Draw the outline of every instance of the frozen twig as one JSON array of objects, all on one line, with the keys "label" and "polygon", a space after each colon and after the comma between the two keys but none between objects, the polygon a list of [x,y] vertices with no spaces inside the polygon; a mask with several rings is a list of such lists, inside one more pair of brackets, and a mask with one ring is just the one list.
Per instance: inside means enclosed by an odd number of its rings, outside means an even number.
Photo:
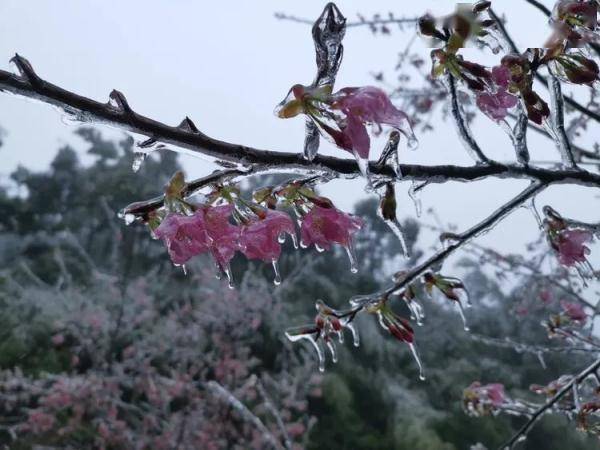
[{"label": "frozen twig", "polygon": [[265,441],[269,443],[274,448],[278,450],[284,450],[284,447],[280,443],[264,424],[261,419],[254,414],[238,399],[218,382],[211,380],[205,384],[207,389],[217,397],[226,402],[242,416],[242,418],[252,424],[262,435]]},{"label": "frozen twig", "polygon": [[467,151],[476,163],[489,163],[490,161],[484,154],[471,132],[461,107],[456,86],[456,81],[453,75],[449,72],[447,72],[445,81],[450,97],[450,111],[460,139]]},{"label": "frozen twig", "polygon": [[562,89],[560,81],[555,75],[551,74],[550,77],[550,88],[552,111],[552,125],[557,139],[556,143],[560,151],[562,160],[564,165],[574,168],[576,168],[576,163],[573,156],[573,153],[569,139],[565,130],[564,121],[564,98],[562,93]]},{"label": "frozen twig", "polygon": [[559,390],[557,394],[550,399],[532,415],[529,419],[518,431],[515,435],[499,448],[499,450],[512,449],[516,443],[520,442],[523,437],[527,436],[528,433],[542,415],[551,408],[564,396],[572,390],[573,385],[581,383],[589,376],[594,374],[600,367],[600,358],[593,363],[581,372]]},{"label": "frozen twig", "polygon": [[385,294],[391,295],[398,291],[432,268],[442,264],[446,259],[450,255],[477,236],[493,227],[509,214],[525,202],[543,190],[545,186],[539,183],[534,183],[515,197],[495,211],[489,216],[463,233],[455,235],[453,242],[449,244],[446,248],[436,253],[428,259],[405,274],[401,281],[385,291]]}]

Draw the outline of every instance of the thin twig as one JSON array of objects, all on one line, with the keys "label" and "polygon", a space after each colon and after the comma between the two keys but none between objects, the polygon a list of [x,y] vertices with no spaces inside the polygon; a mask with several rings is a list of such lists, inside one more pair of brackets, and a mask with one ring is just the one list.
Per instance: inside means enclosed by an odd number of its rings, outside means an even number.
[{"label": "thin twig", "polygon": [[277,450],[285,450],[282,446],[265,425],[260,418],[254,414],[238,399],[229,391],[216,381],[212,380],[205,384],[205,385],[208,390],[216,396],[227,403],[238,412],[244,419],[253,424],[271,446]]},{"label": "thin twig", "polygon": [[549,400],[531,416],[531,418],[520,428],[516,434],[509,439],[506,443],[499,447],[499,450],[512,449],[514,445],[520,441],[522,437],[527,435],[536,422],[542,415],[562,398],[566,394],[571,390],[574,384],[579,384],[589,376],[596,372],[600,366],[600,358],[593,363],[581,372],[569,382],[560,389],[556,395]]}]

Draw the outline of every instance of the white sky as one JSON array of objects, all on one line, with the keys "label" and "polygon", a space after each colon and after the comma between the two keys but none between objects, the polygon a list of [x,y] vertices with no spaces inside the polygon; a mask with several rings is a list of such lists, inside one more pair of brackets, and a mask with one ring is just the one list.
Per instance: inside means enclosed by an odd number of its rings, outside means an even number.
[{"label": "white sky", "polygon": [[[137,112],[167,123],[177,124],[188,114],[202,131],[217,138],[260,148],[301,152],[303,139],[303,120],[279,120],[272,114],[273,106],[283,98],[292,84],[311,82],[315,72],[310,26],[276,20],[272,14],[277,11],[314,19],[321,13],[325,1],[263,0],[259,1],[123,0],[0,0],[0,67],[7,69],[9,59],[17,52],[29,59],[42,78],[91,98],[105,101],[113,88],[121,90]],[[8,133],[0,150],[0,174],[5,177],[19,164],[38,170],[46,167],[62,142],[79,142],[53,109],[0,94],[0,124]],[[456,223],[461,230],[480,220],[526,185],[522,183],[492,180],[465,185],[455,184],[428,187],[422,196],[424,210],[433,206],[444,221]],[[345,57],[338,78],[337,87],[373,84],[369,71],[393,68],[409,34],[396,31],[390,36],[373,37],[367,28],[351,28],[345,38]],[[438,14],[451,12],[456,2],[447,0],[400,1],[396,0],[341,0],[336,3],[349,20],[355,20],[357,11],[368,17],[375,13],[394,12],[396,16],[417,16],[428,10]],[[419,137],[421,144],[417,152],[406,153],[405,162],[472,164],[450,126],[440,123],[434,133]],[[496,12],[508,14],[510,29],[520,47],[541,45],[548,30],[539,14],[522,0],[495,0]],[[540,196],[537,204],[551,203],[558,211],[581,220],[600,221],[598,199],[590,188],[555,187]],[[514,251],[522,250],[523,244],[537,237],[536,224],[530,211],[520,210],[493,232],[481,238],[481,242]],[[484,117],[473,126],[488,156],[505,161],[515,158],[507,137]],[[365,194],[359,181],[338,181],[323,189],[340,207],[348,208]],[[559,158],[551,142],[530,138],[533,160]],[[214,168],[209,163],[184,156],[182,160],[190,178],[201,176]],[[400,216],[414,216],[414,209],[406,194],[407,183],[399,187]],[[325,143],[322,152],[344,156],[348,155]],[[591,261],[600,267],[599,247]],[[107,130],[110,135],[119,136],[118,132]]]}]

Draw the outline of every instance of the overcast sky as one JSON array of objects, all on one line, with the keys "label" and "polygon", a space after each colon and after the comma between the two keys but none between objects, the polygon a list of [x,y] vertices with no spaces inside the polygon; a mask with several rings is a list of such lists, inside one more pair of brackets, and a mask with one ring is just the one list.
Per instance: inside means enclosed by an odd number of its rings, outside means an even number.
[{"label": "overcast sky", "polygon": [[[28,58],[41,76],[54,83],[91,98],[105,101],[113,88],[120,89],[139,113],[175,125],[188,114],[203,132],[220,139],[266,149],[301,152],[303,138],[303,120],[280,120],[273,116],[273,108],[296,82],[307,84],[314,78],[314,51],[309,26],[276,20],[273,15],[277,10],[314,20],[327,2],[279,0],[244,1],[158,0],[60,0],[0,0],[0,67],[5,69],[15,51]],[[4,146],[0,148],[0,172],[4,177],[20,164],[38,170],[46,167],[61,143],[70,142],[83,149],[72,135],[74,128],[64,125],[56,110],[0,94],[0,125],[7,133]],[[445,221],[458,224],[461,230],[473,224],[525,187],[526,183],[492,180],[464,185],[459,183],[428,187],[422,195],[424,210],[432,206]],[[391,36],[373,37],[367,28],[351,28],[345,40],[345,57],[338,78],[337,87],[374,84],[370,72],[381,69],[392,75],[397,55],[412,33],[394,31]],[[433,134],[419,136],[421,144],[418,152],[405,153],[405,162],[472,164],[450,126],[440,123]],[[425,0],[414,2],[393,0],[341,1],[336,3],[349,20],[355,20],[358,11],[366,16],[393,11],[396,16],[414,17],[428,10],[438,14],[452,11],[455,1]],[[496,12],[508,14],[509,28],[521,48],[541,45],[548,30],[538,12],[521,0],[496,1]],[[537,204],[551,203],[557,210],[581,220],[600,221],[598,200],[590,188],[552,188],[540,196]],[[481,238],[481,242],[517,251],[539,235],[532,214],[523,208],[493,232]],[[473,128],[489,156],[504,161],[513,160],[513,151],[506,136],[483,116]],[[323,190],[344,208],[350,208],[356,200],[365,197],[361,180],[333,182]],[[557,152],[550,142],[531,138],[533,160],[557,159]],[[185,156],[181,159],[190,177],[198,177],[214,169],[210,163]],[[400,217],[416,215],[407,194],[408,183],[399,185]],[[322,152],[343,156],[348,155],[326,144]],[[103,128],[109,136],[120,136],[118,132]],[[600,258],[595,256],[591,262],[600,267]],[[425,56],[429,50],[420,43]]]}]

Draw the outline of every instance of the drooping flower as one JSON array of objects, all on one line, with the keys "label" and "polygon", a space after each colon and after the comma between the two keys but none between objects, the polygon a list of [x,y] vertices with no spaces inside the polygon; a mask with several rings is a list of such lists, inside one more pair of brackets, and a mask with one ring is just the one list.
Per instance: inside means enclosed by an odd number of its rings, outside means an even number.
[{"label": "drooping flower", "polygon": [[265,217],[254,220],[242,227],[240,238],[240,249],[245,256],[250,259],[260,259],[266,262],[276,261],[279,257],[281,253],[281,245],[278,239],[286,233],[291,236],[295,236],[295,231],[294,224],[289,215],[283,212],[269,209],[265,211]]},{"label": "drooping flower", "polygon": [[233,205],[227,204],[225,205],[208,207],[204,209],[204,221],[208,235],[211,239],[209,248],[216,262],[220,269],[226,272],[228,271],[229,264],[235,253],[239,248],[240,227],[230,223],[229,219],[234,209]]},{"label": "drooping flower", "polygon": [[344,88],[333,94],[330,85],[315,87],[305,86],[298,84],[292,87],[284,100],[277,106],[275,113],[281,118],[290,118],[302,114],[306,114],[326,137],[330,138],[339,147],[351,153],[360,159],[368,159],[370,150],[370,139],[366,128],[367,124],[391,126],[404,134],[408,139],[409,147],[416,148],[416,140],[409,120],[406,114],[395,107],[385,92],[378,88],[370,86]]},{"label": "drooping flower", "polygon": [[588,317],[584,310],[583,306],[578,303],[570,302],[563,300],[560,302],[563,312],[570,320],[581,323],[585,323]]},{"label": "drooping flower", "polygon": [[563,218],[559,213],[547,205],[543,209],[545,217],[544,223],[547,239],[551,247],[555,251],[560,263],[566,267],[575,267],[580,274],[584,277],[593,275],[593,269],[587,259],[590,250],[585,244],[593,240],[594,234],[591,230],[586,228],[586,224],[576,223]]},{"label": "drooping flower", "polygon": [[363,159],[369,159],[370,141],[365,124],[388,125],[402,132],[409,138],[409,142],[414,139],[408,116],[393,105],[385,92],[378,88],[370,86],[364,87],[352,87],[342,89],[333,95],[332,109],[340,111],[346,116],[346,123],[340,127],[344,138],[344,149],[356,153]]},{"label": "drooping flower", "polygon": [[462,320],[465,331],[469,331],[464,311],[464,308],[471,306],[469,295],[462,281],[456,278],[444,276],[440,274],[435,274],[431,272],[426,272],[423,277],[423,280],[425,284],[425,290],[431,295],[434,287],[446,297],[447,299],[452,301],[457,307]]},{"label": "drooping flower", "polygon": [[476,381],[463,391],[463,404],[465,409],[469,414],[477,416],[482,416],[491,414],[493,411],[501,407],[506,401],[506,397],[503,384],[498,383],[494,383],[483,385],[480,382]]},{"label": "drooping flower", "polygon": [[359,218],[343,212],[334,207],[328,208],[316,205],[302,218],[301,231],[301,237],[303,245],[308,246],[312,244],[322,249],[328,250],[334,242],[347,248],[352,248],[352,235],[362,228],[364,222]]},{"label": "drooping flower", "polygon": [[204,214],[202,210],[198,210],[192,216],[188,216],[176,213],[169,213],[154,231],[156,237],[163,240],[167,248],[172,261],[175,265],[182,265],[192,257],[208,250],[211,240],[206,229],[204,219]]}]

